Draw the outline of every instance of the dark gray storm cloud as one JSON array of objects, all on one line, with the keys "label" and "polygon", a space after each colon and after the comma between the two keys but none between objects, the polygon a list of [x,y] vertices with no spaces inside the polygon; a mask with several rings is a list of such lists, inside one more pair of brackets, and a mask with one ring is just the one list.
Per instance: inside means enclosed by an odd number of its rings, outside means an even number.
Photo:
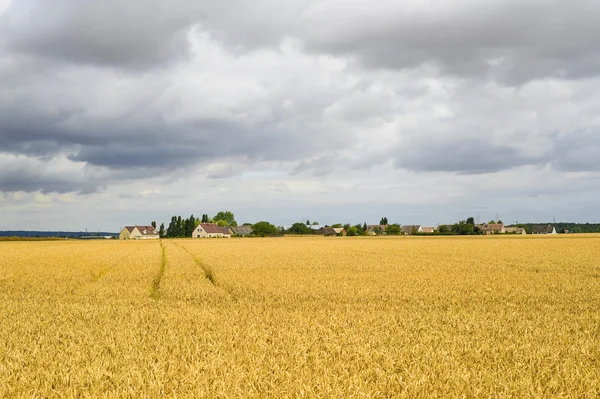
[{"label": "dark gray storm cloud", "polygon": [[187,31],[193,20],[194,13],[188,13],[168,2],[156,0],[134,1],[89,1],[59,0],[51,2],[34,0],[20,0],[12,3],[8,12],[4,17],[0,31],[4,35],[7,48],[16,53],[23,53],[75,62],[89,63],[107,66],[119,66],[131,68],[143,68],[166,64],[186,55],[188,46],[186,38]]},{"label": "dark gray storm cloud", "polygon": [[539,165],[545,162],[544,157],[534,157],[522,155],[518,149],[503,145],[495,145],[483,139],[476,138],[460,139],[440,139],[431,142],[426,145],[418,144],[398,149],[399,154],[394,158],[394,165],[399,168],[423,172],[455,172],[461,174],[479,174],[492,173],[524,165]]},{"label": "dark gray storm cloud", "polygon": [[88,194],[102,190],[105,186],[103,182],[92,181],[80,178],[75,178],[71,176],[61,176],[46,170],[4,168],[0,172],[0,192],[16,192],[20,191],[29,192],[34,192],[39,191],[45,194],[54,192],[59,194],[73,192],[77,192],[81,194]]}]

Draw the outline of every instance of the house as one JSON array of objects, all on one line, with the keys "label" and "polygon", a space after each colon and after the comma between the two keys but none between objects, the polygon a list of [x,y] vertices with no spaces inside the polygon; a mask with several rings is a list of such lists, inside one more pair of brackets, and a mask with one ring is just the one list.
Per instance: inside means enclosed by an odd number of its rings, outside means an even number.
[{"label": "house", "polygon": [[404,234],[409,235],[417,233],[422,233],[423,231],[423,229],[421,225],[406,225],[401,227],[401,233]]},{"label": "house", "polygon": [[554,226],[550,225],[534,225],[532,230],[532,234],[557,234],[557,232]]},{"label": "house", "polygon": [[160,238],[158,230],[152,226],[125,226],[119,235],[119,239],[121,240],[136,239],[134,240],[156,239]]},{"label": "house", "polygon": [[496,234],[502,234],[506,233],[506,230],[504,224],[500,223],[487,223],[485,224],[481,224],[476,226],[482,233],[487,235]]},{"label": "house", "polygon": [[375,236],[376,235],[384,234],[387,227],[387,225],[368,225],[367,228],[367,235]]},{"label": "house", "polygon": [[506,227],[505,229],[505,233],[510,234],[526,234],[526,232],[524,228],[516,227]]},{"label": "house", "polygon": [[235,226],[229,227],[229,229],[232,235],[240,237],[252,235],[252,226],[244,225],[246,226]]},{"label": "house", "polygon": [[341,227],[335,228],[335,227],[333,228],[337,234],[338,235],[345,236],[347,235],[347,231],[343,228]]},{"label": "house", "polygon": [[214,223],[200,223],[194,230],[192,234],[192,238],[231,238],[231,233],[230,228],[226,227],[220,227]]},{"label": "house", "polygon": [[330,227],[323,227],[322,229],[318,230],[318,234],[326,236],[337,236],[337,233],[334,228]]},{"label": "house", "polygon": [[422,227],[422,232],[425,233],[435,233],[435,227]]}]

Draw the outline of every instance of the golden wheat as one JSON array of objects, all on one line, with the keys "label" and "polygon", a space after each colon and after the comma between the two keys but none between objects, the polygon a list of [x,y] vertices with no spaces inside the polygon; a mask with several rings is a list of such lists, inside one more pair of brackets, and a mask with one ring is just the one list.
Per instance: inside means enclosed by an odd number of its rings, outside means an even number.
[{"label": "golden wheat", "polygon": [[282,398],[311,397],[331,398],[498,397],[596,397],[600,395],[600,235],[548,237],[298,238],[257,239],[169,240],[146,242],[0,242],[0,397],[139,397]]}]

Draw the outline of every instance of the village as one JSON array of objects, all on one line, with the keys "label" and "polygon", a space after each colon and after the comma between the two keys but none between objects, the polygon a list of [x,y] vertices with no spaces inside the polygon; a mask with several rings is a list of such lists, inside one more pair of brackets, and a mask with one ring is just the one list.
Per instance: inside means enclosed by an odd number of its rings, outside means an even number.
[{"label": "village", "polygon": [[[466,221],[462,221],[454,225],[441,225],[434,227],[415,225],[384,224],[355,226],[336,224],[330,226],[324,225],[307,223],[296,223],[292,226],[278,227],[268,224],[273,227],[267,235],[260,231],[252,224],[224,226],[220,223],[209,222],[196,224],[191,233],[177,235],[178,238],[221,238],[267,236],[302,235],[309,235],[331,237],[362,236],[397,236],[401,235],[408,236],[414,235],[423,236],[458,235],[488,235],[511,234],[524,235],[528,234],[539,235],[549,235],[558,234],[557,230],[552,224],[545,224],[533,225],[529,234],[524,227],[512,226],[506,226],[502,223],[471,224]],[[164,231],[164,225],[157,229],[155,222],[148,226],[133,225],[124,227],[121,231],[118,238],[122,240],[141,240],[170,238]],[[467,233],[460,232],[461,226],[471,226],[466,228]],[[568,233],[568,231],[561,231],[561,233]],[[264,224],[269,222],[258,222]],[[384,217],[383,221],[387,221]]]}]

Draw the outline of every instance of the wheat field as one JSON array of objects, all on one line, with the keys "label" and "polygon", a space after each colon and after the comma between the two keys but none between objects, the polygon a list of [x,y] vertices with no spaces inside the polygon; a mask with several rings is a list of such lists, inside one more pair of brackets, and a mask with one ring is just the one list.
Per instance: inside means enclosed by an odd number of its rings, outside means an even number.
[{"label": "wheat field", "polygon": [[122,397],[290,398],[544,397],[589,398],[600,397],[600,235],[541,237],[447,237],[353,238],[293,237],[266,239],[232,239],[137,241],[106,241],[0,242],[0,397],[60,397],[105,398]]}]

